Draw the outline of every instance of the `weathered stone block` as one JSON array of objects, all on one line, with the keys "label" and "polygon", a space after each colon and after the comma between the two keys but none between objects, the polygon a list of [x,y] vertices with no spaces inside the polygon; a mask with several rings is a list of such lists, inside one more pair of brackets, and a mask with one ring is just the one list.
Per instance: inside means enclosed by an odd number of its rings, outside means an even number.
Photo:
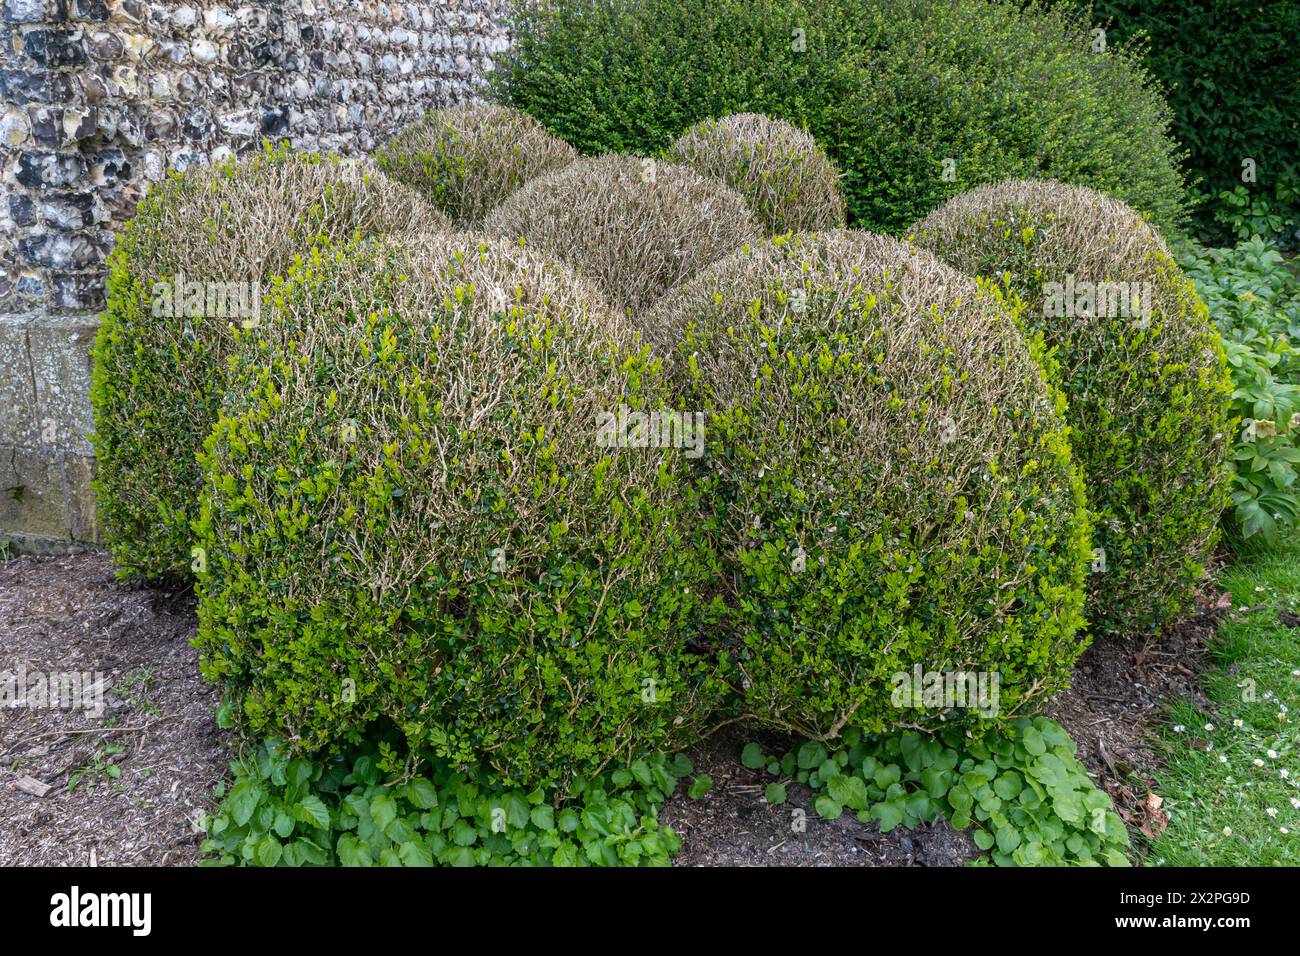
[{"label": "weathered stone block", "polygon": [[99,539],[96,517],[95,500],[91,484],[95,471],[95,460],[90,456],[68,455],[64,462],[64,471],[66,495],[67,523],[69,534],[74,541],[88,543],[98,543]]},{"label": "weathered stone block", "polygon": [[0,446],[34,447],[39,439],[36,426],[36,398],[31,372],[27,334],[28,317],[19,315],[0,315]]},{"label": "weathered stone block", "polygon": [[70,530],[67,515],[62,463],[64,453],[51,450],[37,450],[0,446],[0,530],[53,539],[70,540]]},{"label": "weathered stone block", "polygon": [[90,351],[93,346],[97,325],[93,318],[74,316],[43,316],[30,323],[27,331],[36,402],[36,418],[43,442],[82,455],[92,454],[92,448],[87,438],[94,426],[89,396],[91,369]]}]

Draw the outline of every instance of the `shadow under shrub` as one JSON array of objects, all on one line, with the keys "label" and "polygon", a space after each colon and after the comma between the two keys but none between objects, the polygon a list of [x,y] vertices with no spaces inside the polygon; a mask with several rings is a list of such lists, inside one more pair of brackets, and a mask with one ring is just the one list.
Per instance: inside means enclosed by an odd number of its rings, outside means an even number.
[{"label": "shadow under shrub", "polygon": [[368,235],[442,228],[447,221],[412,193],[367,165],[352,161],[279,150],[171,176],[151,189],[124,230],[109,261],[108,298],[95,344],[91,396],[95,418],[97,520],[122,575],[189,576],[202,477],[195,458],[217,416],[222,394],[222,372],[235,327],[259,322],[262,297],[270,295],[275,277],[318,242]]},{"label": "shadow under shrub", "polygon": [[1116,45],[1095,53],[1088,23],[1064,8],[1014,0],[556,0],[514,4],[513,40],[492,78],[498,98],[537,117],[546,127],[587,154],[611,151],[655,154],[694,123],[731,112],[759,112],[808,129],[842,172],[851,225],[897,234],[948,197],[973,186],[1014,176],[1047,176],[1097,187],[1147,213],[1167,232],[1183,221],[1185,199],[1169,109],[1136,55]]},{"label": "shadow under shrub", "polygon": [[1082,486],[1072,467],[1061,405],[999,298],[926,254],[884,237],[846,231],[775,238],[716,264],[665,299],[643,320],[671,360],[682,402],[707,416],[705,454],[695,462],[698,487],[722,561],[736,674],[746,713],[759,723],[829,740],[851,725],[873,733],[895,727],[981,726],[981,715],[952,701],[897,698],[899,673],[997,674],[997,696],[984,716],[1006,717],[1067,686],[1073,664],[1086,645],[1079,632],[1089,546]]},{"label": "shadow under shrub", "polygon": [[651,411],[662,401],[657,364],[587,282],[517,243],[462,236],[424,236],[414,243],[369,243],[353,249],[317,247],[275,292],[267,323],[239,337],[227,404],[204,449],[207,494],[199,527],[209,570],[200,576],[199,647],[204,675],[233,689],[245,727],[308,753],[359,741],[376,721],[391,720],[413,751],[490,768],[503,786],[555,784],[691,740],[719,696],[713,665],[689,647],[707,611],[700,596],[712,559],[692,542],[692,509],[679,450],[599,445],[596,415],[623,407]]},{"label": "shadow under shrub", "polygon": [[1099,631],[1149,630],[1167,624],[1190,607],[1217,537],[1219,518],[1227,504],[1225,457],[1232,435],[1228,403],[1232,389],[1221,342],[1192,283],[1181,272],[1158,233],[1129,206],[1091,190],[1049,181],[1010,181],[957,196],[914,227],[916,241],[959,270],[999,282],[1026,305],[1018,314],[1028,332],[1042,336],[1056,362],[1049,373],[1068,401],[1072,448],[1085,479],[1094,522],[1095,569],[1090,579],[1089,621]]}]

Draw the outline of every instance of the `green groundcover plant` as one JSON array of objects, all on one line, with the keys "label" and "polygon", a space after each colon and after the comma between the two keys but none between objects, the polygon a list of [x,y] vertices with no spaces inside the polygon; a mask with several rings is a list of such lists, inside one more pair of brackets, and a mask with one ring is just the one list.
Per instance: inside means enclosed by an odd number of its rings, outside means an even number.
[{"label": "green groundcover plant", "polygon": [[598,776],[574,778],[566,792],[506,788],[489,772],[432,761],[411,772],[391,768],[401,735],[388,735],[320,761],[291,756],[278,741],[266,741],[232,765],[233,782],[217,787],[218,808],[204,819],[206,865],[297,866],[663,866],[680,847],[679,836],[657,823],[657,810],[692,766],[686,758],[654,756]]},{"label": "green groundcover plant", "polygon": [[1166,232],[1177,229],[1185,214],[1179,150],[1169,132],[1170,110],[1135,54],[1115,43],[1101,50],[1086,21],[1068,8],[1013,0],[555,0],[545,3],[518,2],[513,13],[513,44],[493,74],[496,96],[538,118],[546,127],[587,154],[615,151],[655,154],[695,123],[730,113],[759,112],[808,130],[842,173],[851,225],[897,234],[948,197],[974,186],[1006,177],[1048,176],[1101,189],[1146,213]]},{"label": "green groundcover plant", "polygon": [[863,823],[876,822],[885,833],[899,826],[911,828],[942,816],[959,829],[972,828],[976,846],[989,854],[976,862],[1004,866],[1096,865],[1127,866],[1128,833],[1106,793],[1098,789],[1075,758],[1075,745],[1058,723],[1042,717],[1013,719],[1003,732],[975,742],[952,730],[932,737],[910,732],[872,737],[851,728],[834,748],[813,740],[780,757],[768,756],[756,742],[746,745],[741,760],[751,770],[765,770],[772,780],[764,789],[767,803],[785,804],[789,782],[804,784],[813,790],[813,808],[820,817],[831,821],[850,811]]},{"label": "green groundcover plant", "polygon": [[1233,473],[1232,511],[1227,520],[1230,543],[1258,542],[1269,547],[1277,542],[1280,530],[1295,526],[1300,517],[1300,488],[1296,483],[1300,452],[1295,441],[1300,434],[1300,355],[1292,343],[1300,339],[1300,279],[1272,245],[1257,237],[1229,249],[1211,249],[1190,245],[1179,251],[1178,261],[1195,284],[1221,334],[1233,380],[1231,415],[1240,421],[1229,463]]}]

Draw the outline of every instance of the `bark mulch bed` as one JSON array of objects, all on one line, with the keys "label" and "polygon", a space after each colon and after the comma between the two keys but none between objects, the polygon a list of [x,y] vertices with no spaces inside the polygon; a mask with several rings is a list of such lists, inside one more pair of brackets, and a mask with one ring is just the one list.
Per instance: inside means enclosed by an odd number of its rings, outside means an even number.
[{"label": "bark mulch bed", "polygon": [[37,674],[88,673],[103,693],[80,696],[84,707],[0,706],[0,865],[147,865],[192,864],[199,858],[196,820],[210,805],[212,791],[230,761],[213,719],[218,696],[199,679],[196,653],[188,643],[196,628],[192,596],[118,583],[106,555],[81,553],[46,560],[25,556],[0,563],[0,675],[26,671],[25,687],[32,687]]},{"label": "bark mulch bed", "polygon": [[[193,595],[117,582],[107,556],[73,549],[67,556],[41,559],[26,556],[0,562],[0,673],[89,672],[104,688],[102,713],[32,706],[0,707],[0,865],[188,865],[199,860],[197,818],[211,806],[213,788],[226,774],[230,740],[213,724],[218,695],[201,681],[190,640],[195,630]],[[763,800],[763,775],[743,768],[738,757],[745,741],[757,738],[771,754],[789,750],[790,741],[729,726],[691,751],[696,773],[710,773],[715,786],[699,801],[677,793],[663,810],[662,821],[683,835],[677,865],[784,866],[958,866],[977,855],[970,837],[943,823],[885,834],[847,814],[832,823],[816,817],[807,788],[791,785],[787,805],[772,807]],[[1209,707],[1196,681],[1200,662],[1223,604],[1217,593],[1204,597],[1200,612],[1156,641],[1100,640],[1083,656],[1072,689],[1054,701],[1046,713],[1062,723],[1078,744],[1080,757],[1137,836],[1157,834],[1165,823],[1151,775],[1160,763],[1148,727],[1169,700],[1188,695]],[[804,830],[792,826],[795,809],[803,809]]]}]

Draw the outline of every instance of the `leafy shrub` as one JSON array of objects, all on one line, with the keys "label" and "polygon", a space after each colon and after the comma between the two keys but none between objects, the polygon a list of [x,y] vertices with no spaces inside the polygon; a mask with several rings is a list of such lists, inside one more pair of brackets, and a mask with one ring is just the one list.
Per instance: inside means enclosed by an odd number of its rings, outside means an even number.
[{"label": "leafy shrub", "polygon": [[[1177,0],[1093,0],[1093,21],[1105,27],[1112,44],[1138,39],[1144,63],[1165,89],[1173,115],[1173,133],[1189,154],[1187,164],[1211,197],[1227,191],[1251,194],[1251,204],[1271,196],[1280,201],[1274,213],[1300,219],[1300,195],[1278,196],[1276,190],[1290,176],[1293,188],[1300,170],[1300,124],[1296,124],[1293,92],[1300,88],[1300,59],[1294,55],[1292,38],[1300,34],[1300,7],[1290,0],[1262,0],[1245,8],[1235,0],[1210,0],[1190,5]],[[1233,234],[1215,221],[1219,206],[1211,202],[1198,217],[1207,237],[1216,242],[1231,241]],[[1254,159],[1258,183],[1242,187],[1243,159]],[[1271,237],[1272,232],[1261,228],[1236,238]]]},{"label": "leafy shrub", "polygon": [[487,104],[468,103],[436,110],[398,133],[375,156],[380,168],[398,181],[409,185],[460,226],[478,225],[490,209],[529,180],[571,163],[578,156],[573,147],[547,132],[539,122],[518,110]]},{"label": "leafy shrub", "polygon": [[158,576],[189,573],[201,476],[195,457],[216,418],[222,392],[221,375],[235,325],[259,321],[260,297],[269,294],[274,278],[315,243],[354,235],[438,229],[446,221],[405,188],[359,163],[275,150],[244,160],[174,175],[150,190],[111,255],[107,305],[95,345],[91,396],[95,414],[97,523],[123,574]]},{"label": "leafy shrub", "polygon": [[484,763],[504,785],[541,786],[622,763],[690,737],[714,701],[716,681],[707,662],[686,650],[704,610],[699,597],[709,558],[692,544],[680,450],[601,445],[597,413],[623,408],[651,412],[660,400],[658,365],[590,288],[559,265],[512,242],[429,235],[418,244],[372,242],[350,249],[316,249],[274,293],[270,321],[245,334],[231,360],[229,400],[204,448],[207,495],[199,524],[208,569],[201,575],[198,646],[205,675],[232,688],[245,726],[309,752],[360,740],[370,726],[388,721],[402,731],[411,749],[456,763]]},{"label": "leafy shrub", "polygon": [[829,739],[851,724],[875,732],[900,724],[923,727],[964,718],[954,707],[914,700],[915,709],[901,710],[890,689],[896,675],[911,670],[998,673],[1001,716],[1064,687],[1085,643],[1077,637],[1089,549],[1082,486],[1072,469],[1059,398],[1045,384],[1032,353],[998,300],[927,254],[881,236],[844,232],[776,238],[717,264],[662,301],[643,321],[665,343],[677,342],[674,364],[686,408],[703,410],[708,432],[697,475],[701,500],[713,509],[706,524],[719,542],[746,711],[761,723]]},{"label": "leafy shrub", "polygon": [[851,728],[844,736],[841,748],[831,751],[820,741],[810,741],[779,759],[766,756],[756,743],[745,747],[746,765],[779,779],[767,786],[768,803],[784,803],[787,781],[798,781],[814,791],[813,809],[824,819],[837,820],[848,809],[863,823],[876,821],[885,833],[900,825],[910,828],[942,816],[960,830],[975,825],[974,842],[990,855],[978,862],[1005,866],[1099,865],[1129,866],[1123,848],[1129,845],[1129,835],[1106,793],[1096,787],[1076,759],[1074,744],[1060,725],[1041,716],[1011,720],[1005,732],[975,742],[950,729],[935,737],[912,733],[872,736]]},{"label": "leafy shrub", "polygon": [[560,171],[538,179],[511,195],[489,215],[484,228],[491,233],[518,238],[566,262],[597,281],[609,300],[635,310],[649,305],[669,289],[762,232],[744,201],[727,186],[704,177],[686,167],[630,156],[611,155],[577,161]]},{"label": "leafy shrub", "polygon": [[680,136],[667,153],[670,160],[690,167],[700,174],[723,181],[744,197],[760,220],[771,233],[826,230],[845,226],[845,205],[836,170],[813,138],[807,133],[783,121],[748,112],[696,124]]},{"label": "leafy shrub", "polygon": [[1095,191],[1048,181],[1010,181],[957,196],[914,227],[918,242],[961,271],[998,280],[1027,305],[1020,314],[1027,329],[1044,337],[1059,364],[1053,377],[1068,399],[1074,453],[1085,475],[1094,518],[1097,555],[1090,590],[1090,620],[1102,631],[1161,626],[1189,606],[1217,536],[1218,518],[1226,504],[1225,458],[1231,425],[1227,404],[1231,389],[1221,343],[1193,286],[1179,270],[1161,237],[1132,209]]},{"label": "leafy shrub", "polygon": [[1231,190],[1224,189],[1208,207],[1220,229],[1220,234],[1238,242],[1255,238],[1276,239],[1279,243],[1292,244],[1300,234],[1300,176],[1291,174],[1277,180],[1271,192],[1237,183]]},{"label": "leafy shrub", "polygon": [[760,112],[808,129],[842,173],[850,224],[896,234],[947,198],[973,186],[1013,176],[1049,176],[1096,187],[1146,212],[1165,231],[1176,229],[1185,216],[1178,148],[1169,134],[1170,110],[1134,53],[1115,45],[1095,53],[1088,23],[1067,9],[1018,0],[556,0],[514,5],[512,46],[492,76],[498,98],[537,117],[547,128],[588,154],[612,151],[654,154],[694,123],[731,112]]},{"label": "leafy shrub", "polygon": [[1192,246],[1181,251],[1178,260],[1197,288],[1222,336],[1234,385],[1231,415],[1242,422],[1229,462],[1233,475],[1233,513],[1227,540],[1237,545],[1250,540],[1272,547],[1278,540],[1278,528],[1294,527],[1300,519],[1300,490],[1296,486],[1296,466],[1300,459],[1296,441],[1300,434],[1300,354],[1290,343],[1300,337],[1300,281],[1274,248],[1257,237],[1232,249],[1208,249]]},{"label": "leafy shrub", "polygon": [[386,773],[382,768],[394,749],[391,741],[368,744],[320,761],[291,757],[283,746],[269,740],[232,766],[234,784],[218,786],[219,809],[205,820],[207,865],[298,866],[520,866],[610,866],[667,865],[681,843],[676,833],[657,824],[657,811],[691,765],[684,757],[654,756],[592,779],[576,778],[567,793],[507,789],[479,769],[460,769],[436,760],[417,775]]}]

